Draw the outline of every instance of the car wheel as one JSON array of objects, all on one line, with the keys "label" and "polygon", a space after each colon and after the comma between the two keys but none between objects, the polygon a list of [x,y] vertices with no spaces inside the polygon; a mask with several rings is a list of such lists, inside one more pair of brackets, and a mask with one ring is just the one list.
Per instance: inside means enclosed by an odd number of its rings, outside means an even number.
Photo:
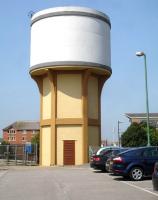
[{"label": "car wheel", "polygon": [[143,176],[143,172],[142,168],[138,167],[133,167],[135,168],[132,168],[130,172],[130,176],[131,180],[138,181],[142,180]]}]

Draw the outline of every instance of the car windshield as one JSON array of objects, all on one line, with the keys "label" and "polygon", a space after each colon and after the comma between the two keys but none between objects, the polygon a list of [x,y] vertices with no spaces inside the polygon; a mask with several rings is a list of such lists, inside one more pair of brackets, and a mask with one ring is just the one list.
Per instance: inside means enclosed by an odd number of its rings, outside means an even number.
[{"label": "car windshield", "polygon": [[112,153],[112,149],[105,151],[100,153],[100,155],[110,156]]},{"label": "car windshield", "polygon": [[[96,155],[102,155],[108,151],[114,149],[115,147],[110,146],[112,147],[108,146],[110,147],[106,146],[108,147],[103,147],[99,149],[96,153]],[[117,147],[116,146],[116,148],[117,148]]]},{"label": "car windshield", "polygon": [[99,155],[106,155],[112,150],[106,149],[105,149],[101,151]]},{"label": "car windshield", "polygon": [[117,150],[113,150],[111,153],[111,156],[114,156],[121,152],[118,148]]},{"label": "car windshield", "polygon": [[130,149],[132,150],[128,150],[124,152],[120,153],[120,154],[128,156],[133,156],[131,157],[135,156],[133,157],[137,156],[141,156],[142,150],[140,149]]},{"label": "car windshield", "polygon": [[118,154],[128,150],[128,148],[121,148],[117,149],[113,149],[109,155],[109,156],[113,156],[112,157],[117,155]]}]

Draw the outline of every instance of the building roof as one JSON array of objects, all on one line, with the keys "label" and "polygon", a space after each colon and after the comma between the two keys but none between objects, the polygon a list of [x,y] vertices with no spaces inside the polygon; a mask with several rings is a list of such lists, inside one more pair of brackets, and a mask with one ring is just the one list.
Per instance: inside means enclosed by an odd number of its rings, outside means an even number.
[{"label": "building roof", "polygon": [[66,6],[62,7],[55,7],[42,10],[34,14],[34,12],[31,19],[32,23],[33,23],[42,19],[45,18],[56,16],[72,16],[70,15],[78,16],[82,16],[93,17],[98,19],[98,18],[104,21],[110,25],[111,28],[110,18],[104,13],[94,9],[85,7],[73,6]]},{"label": "building roof", "polygon": [[[131,119],[132,118],[146,118],[146,113],[127,113],[125,114],[126,116],[127,117]],[[149,118],[155,118],[153,119],[157,118],[158,120],[158,113],[149,113]]]},{"label": "building roof", "polygon": [[18,130],[38,130],[40,129],[40,125],[38,121],[17,121],[13,123],[3,129],[3,131],[6,131],[12,128]]},{"label": "building roof", "polygon": [[[138,120],[140,121],[138,122],[145,122],[147,121],[147,117],[146,113],[127,113],[125,114],[127,118],[130,118],[128,119],[132,122],[137,119]],[[158,128],[158,113],[150,113],[149,116],[149,121],[150,125],[154,126],[154,127]]]}]

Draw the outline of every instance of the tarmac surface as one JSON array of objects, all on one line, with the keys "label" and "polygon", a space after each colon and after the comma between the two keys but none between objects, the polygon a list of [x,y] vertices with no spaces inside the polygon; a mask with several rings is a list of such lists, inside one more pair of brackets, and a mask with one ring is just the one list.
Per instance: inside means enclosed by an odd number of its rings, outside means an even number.
[{"label": "tarmac surface", "polygon": [[153,191],[152,186],[152,179],[147,179],[143,181],[135,182],[125,180],[120,177],[113,176],[106,173],[102,173],[98,171],[94,171],[87,165],[76,167],[73,166],[65,167],[51,167],[47,168],[41,167],[10,167],[7,169],[0,169],[0,200],[90,200],[104,200],[102,199],[111,200],[134,200],[158,200],[158,192]]}]

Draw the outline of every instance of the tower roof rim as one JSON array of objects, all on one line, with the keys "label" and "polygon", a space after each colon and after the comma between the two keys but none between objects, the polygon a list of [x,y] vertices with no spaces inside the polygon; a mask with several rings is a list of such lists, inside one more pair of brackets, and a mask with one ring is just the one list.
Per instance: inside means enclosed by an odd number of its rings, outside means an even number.
[{"label": "tower roof rim", "polygon": [[73,15],[80,16],[84,16],[98,18],[101,20],[105,21],[111,28],[110,18],[104,13],[100,11],[90,8],[84,7],[70,6],[66,6],[64,7],[58,7],[50,8],[39,11],[32,15],[31,21],[31,25],[40,20],[46,18],[56,16]]}]

